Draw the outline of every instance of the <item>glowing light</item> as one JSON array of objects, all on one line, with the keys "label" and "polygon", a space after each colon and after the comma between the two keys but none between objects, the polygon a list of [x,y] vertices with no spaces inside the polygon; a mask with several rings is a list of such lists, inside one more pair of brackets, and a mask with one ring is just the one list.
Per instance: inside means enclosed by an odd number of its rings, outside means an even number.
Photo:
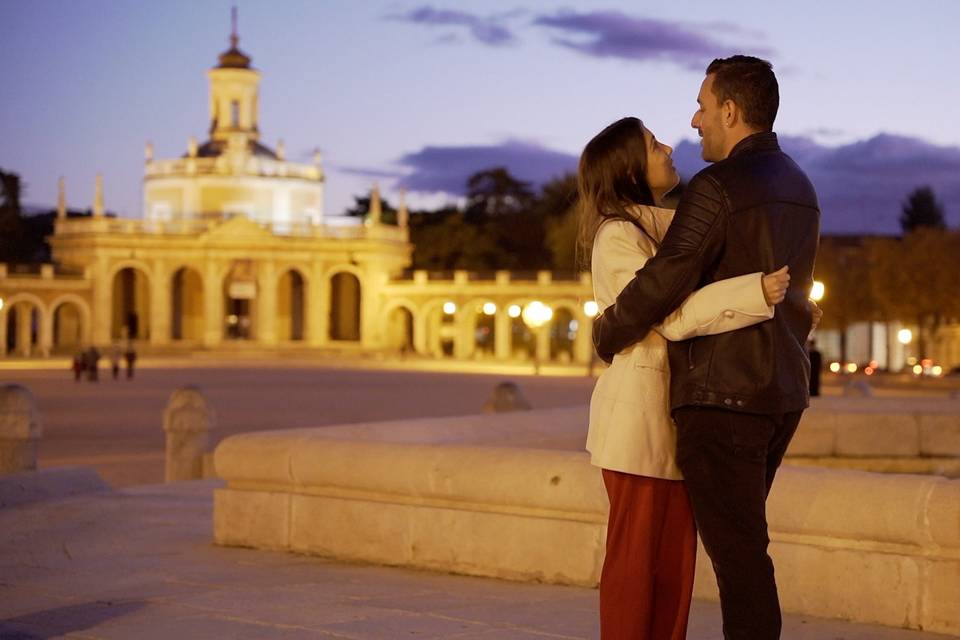
[{"label": "glowing light", "polygon": [[877,369],[880,363],[876,360],[871,360],[868,366],[874,369]]},{"label": "glowing light", "polygon": [[818,302],[824,298],[825,292],[825,286],[823,282],[814,280],[809,296],[813,301]]},{"label": "glowing light", "polygon": [[453,302],[449,301],[443,304],[443,312],[448,315],[452,315],[456,313],[457,309],[457,305]]},{"label": "glowing light", "polygon": [[915,375],[921,375],[923,371],[923,367],[919,364],[915,364],[912,369],[912,370]]},{"label": "glowing light", "polygon": [[497,305],[491,302],[487,302],[483,304],[482,309],[483,313],[488,316],[491,316],[495,314],[497,310]]},{"label": "glowing light", "polygon": [[854,373],[856,372],[858,368],[857,364],[851,362],[846,365],[846,371],[850,373]]},{"label": "glowing light", "polygon": [[870,366],[868,366],[864,369],[864,373],[869,376],[874,374],[875,372],[875,368]]},{"label": "glowing light", "polygon": [[926,358],[925,358],[920,361],[920,364],[925,368],[926,368],[930,367],[933,363],[932,359]]},{"label": "glowing light", "polygon": [[839,373],[841,369],[841,364],[838,362],[832,362],[829,367],[830,371],[834,373]]},{"label": "glowing light", "polygon": [[532,328],[539,328],[548,322],[553,317],[553,311],[547,306],[541,302],[535,300],[527,305],[522,312],[522,317],[525,324]]},{"label": "glowing light", "polygon": [[905,345],[909,344],[913,339],[913,335],[911,330],[905,328],[898,331],[897,336],[898,341],[902,344]]},{"label": "glowing light", "polygon": [[940,376],[943,374],[943,370],[942,366],[938,365],[934,365],[931,370],[931,374],[934,376]]},{"label": "glowing light", "polygon": [[907,359],[907,364],[910,366],[917,364],[917,358],[912,356]]},{"label": "glowing light", "polygon": [[522,312],[520,305],[513,304],[508,307],[507,313],[510,318],[519,318]]},{"label": "glowing light", "polygon": [[584,303],[583,308],[584,312],[587,317],[594,317],[598,314],[599,310],[598,305],[595,301],[591,300]]}]

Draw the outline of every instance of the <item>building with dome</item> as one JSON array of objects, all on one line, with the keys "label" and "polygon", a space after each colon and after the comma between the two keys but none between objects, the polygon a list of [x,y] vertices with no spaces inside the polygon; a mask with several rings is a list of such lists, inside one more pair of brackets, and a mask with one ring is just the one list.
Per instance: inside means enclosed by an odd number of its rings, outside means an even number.
[{"label": "building with dome", "polygon": [[[272,149],[262,142],[258,107],[260,74],[243,51],[235,27],[228,48],[209,72],[209,138],[201,143],[191,138],[181,158],[155,158],[151,144],[146,147],[143,186],[143,212],[138,219],[105,216],[102,179],[98,177],[92,216],[68,218],[62,179],[53,236],[49,238],[54,262],[27,273],[0,265],[0,356],[16,357],[73,353],[83,347],[133,340],[143,352],[168,353],[210,350],[258,353],[312,350],[354,354],[374,352],[492,361],[538,360],[587,363],[590,358],[591,287],[588,273],[560,280],[547,271],[533,274],[410,271],[411,255],[406,208],[401,204],[396,225],[382,223],[379,193],[374,187],[366,220],[326,215],[323,204],[325,177],[318,153],[308,165],[287,161],[282,142]],[[533,328],[523,312],[536,300],[549,310],[541,328]]]}]

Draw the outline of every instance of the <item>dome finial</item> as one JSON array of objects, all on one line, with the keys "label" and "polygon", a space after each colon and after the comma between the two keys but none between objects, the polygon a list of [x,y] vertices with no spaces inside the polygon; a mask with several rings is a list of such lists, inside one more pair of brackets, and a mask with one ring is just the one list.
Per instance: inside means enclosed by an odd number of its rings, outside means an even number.
[{"label": "dome finial", "polygon": [[236,4],[231,7],[231,21],[232,29],[230,38],[231,46],[232,48],[236,48],[238,44],[239,40],[237,25],[238,12]]}]

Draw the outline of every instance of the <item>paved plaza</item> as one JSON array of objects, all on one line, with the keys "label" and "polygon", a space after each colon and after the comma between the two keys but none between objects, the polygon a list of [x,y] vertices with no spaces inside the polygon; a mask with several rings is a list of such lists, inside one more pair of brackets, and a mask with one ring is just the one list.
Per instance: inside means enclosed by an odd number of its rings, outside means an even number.
[{"label": "paved plaza", "polygon": [[[394,640],[406,638],[475,640],[566,640],[598,638],[596,589],[512,582],[338,562],[292,554],[214,547],[211,543],[211,491],[220,481],[209,480],[117,490],[0,510],[0,637],[7,639],[71,638],[82,639],[287,639]],[[784,640],[932,640],[947,636],[797,616],[785,617]],[[697,601],[692,612],[689,640],[720,640],[718,605]]]},{"label": "paved plaza", "polygon": [[216,412],[217,430],[212,434],[215,442],[230,435],[250,431],[317,426],[422,417],[436,417],[478,413],[496,384],[507,379],[518,383],[534,409],[587,404],[594,382],[584,375],[546,376],[496,373],[480,374],[336,367],[338,366],[243,365],[230,368],[218,364],[178,368],[144,368],[131,380],[114,380],[102,369],[99,383],[75,382],[65,369],[40,370],[0,369],[0,384],[17,383],[26,386],[35,396],[45,429],[39,450],[39,466],[92,465],[113,487],[163,482],[164,438],[161,415],[172,391],[183,384],[198,384]]}]

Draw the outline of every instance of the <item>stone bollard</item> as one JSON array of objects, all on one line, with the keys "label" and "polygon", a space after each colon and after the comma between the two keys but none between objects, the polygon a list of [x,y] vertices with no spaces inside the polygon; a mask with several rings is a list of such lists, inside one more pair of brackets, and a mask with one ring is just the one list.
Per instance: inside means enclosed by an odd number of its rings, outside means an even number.
[{"label": "stone bollard", "polygon": [[843,391],[843,395],[847,397],[873,397],[873,391],[871,386],[866,380],[849,380],[844,384]]},{"label": "stone bollard", "polygon": [[10,473],[22,471],[31,471],[37,469],[37,446],[42,433],[42,427],[34,398],[29,390],[19,385],[11,384],[0,387],[0,473]]},{"label": "stone bollard", "polygon": [[173,391],[164,413],[163,426],[166,436],[165,482],[199,479],[204,477],[204,457],[209,451],[209,435],[214,426],[215,419],[213,410],[208,405],[200,390],[194,386],[186,386]]},{"label": "stone bollard", "polygon": [[531,406],[522,393],[516,383],[510,382],[501,382],[495,387],[491,396],[483,406],[482,410],[484,414],[531,410]]}]

